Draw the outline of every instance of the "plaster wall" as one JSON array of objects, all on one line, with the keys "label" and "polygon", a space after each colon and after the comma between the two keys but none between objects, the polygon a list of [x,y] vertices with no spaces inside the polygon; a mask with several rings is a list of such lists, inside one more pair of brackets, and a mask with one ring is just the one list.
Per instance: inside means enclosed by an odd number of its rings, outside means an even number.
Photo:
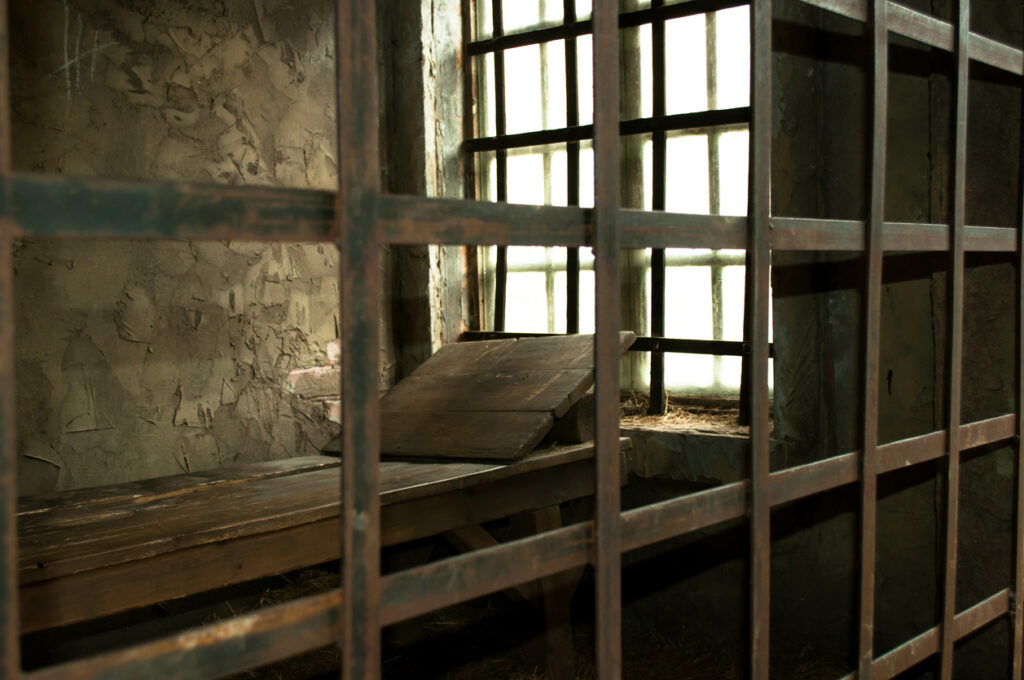
[{"label": "plaster wall", "polygon": [[[223,242],[48,240],[22,240],[16,248],[19,481],[21,494],[87,486],[315,452],[331,435],[331,427],[319,405],[306,403],[286,391],[283,379],[291,369],[325,363],[326,342],[338,336],[337,255],[333,245]],[[336,187],[333,3],[322,0],[226,0],[220,1],[40,0],[11,3],[15,165],[23,171],[139,180],[188,181],[332,189]],[[382,385],[391,379],[397,359],[390,338],[391,305],[382,304]],[[390,258],[381,256],[385,285],[390,288]]]}]

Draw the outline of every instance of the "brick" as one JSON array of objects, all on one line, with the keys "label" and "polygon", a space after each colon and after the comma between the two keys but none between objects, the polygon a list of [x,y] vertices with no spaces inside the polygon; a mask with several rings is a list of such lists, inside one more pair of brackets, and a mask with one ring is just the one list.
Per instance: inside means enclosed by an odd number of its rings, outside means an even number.
[{"label": "brick", "polygon": [[305,398],[333,397],[340,397],[340,381],[341,377],[340,366],[324,366],[304,369],[298,369],[290,372],[286,380],[286,386],[288,390]]}]

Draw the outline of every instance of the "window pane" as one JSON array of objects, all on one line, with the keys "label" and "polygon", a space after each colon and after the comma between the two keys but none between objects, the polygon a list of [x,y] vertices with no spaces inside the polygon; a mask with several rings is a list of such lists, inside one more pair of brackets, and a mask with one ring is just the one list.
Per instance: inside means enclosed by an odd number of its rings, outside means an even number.
[{"label": "window pane", "polygon": [[537,45],[530,45],[505,51],[506,132],[510,134],[562,127],[566,125],[564,41],[554,41]]},{"label": "window pane", "polygon": [[481,0],[473,4],[476,21],[476,26],[474,39],[479,40],[490,38],[493,34],[493,26],[490,0]]},{"label": "window pane", "polygon": [[561,22],[563,15],[561,0],[502,0],[503,26],[505,33],[510,33]]},{"label": "window pane", "polygon": [[480,91],[479,104],[479,119],[477,123],[479,136],[496,136],[495,73],[494,53],[490,53],[476,58],[476,65],[479,70],[479,87]]},{"label": "window pane", "polygon": [[749,36],[749,7],[743,6],[720,11],[716,13],[717,29],[716,41],[717,77],[717,108],[741,107],[749,105],[749,69],[750,59]]},{"label": "window pane", "polygon": [[508,178],[508,202],[515,203],[537,205],[551,205],[566,206],[568,198],[568,175],[566,145],[562,144],[509,150],[507,158]]},{"label": "window pane", "polygon": [[686,135],[668,138],[666,146],[666,211],[695,214],[709,214],[708,149],[707,135]]},{"label": "window pane", "polygon": [[592,72],[593,66],[592,35],[579,36],[577,43],[578,87],[579,100],[578,104],[579,121],[581,125],[588,125],[593,123],[593,81]]},{"label": "window pane", "polygon": [[509,272],[507,280],[506,317],[506,327],[508,331],[527,332],[547,332],[548,309],[546,303],[545,276],[543,272],[522,273],[518,272]]},{"label": "window pane", "polygon": [[747,211],[748,191],[749,135],[747,130],[722,133],[719,137],[719,174],[720,196],[720,215],[746,215]]},{"label": "window pane", "polygon": [[666,21],[665,27],[666,112],[670,114],[707,110],[706,43],[705,18],[703,14]]}]

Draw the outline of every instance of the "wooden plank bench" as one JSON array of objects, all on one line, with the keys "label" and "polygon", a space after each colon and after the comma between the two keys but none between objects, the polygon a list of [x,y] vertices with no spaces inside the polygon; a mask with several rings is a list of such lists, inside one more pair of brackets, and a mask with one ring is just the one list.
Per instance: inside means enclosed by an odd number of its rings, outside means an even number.
[{"label": "wooden plank bench", "polygon": [[[27,633],[87,620],[337,559],[340,552],[340,463],[336,457],[312,456],[20,499],[18,512],[21,631]],[[483,522],[547,508],[594,493],[593,443],[587,443],[535,451],[510,464],[462,461],[381,462],[382,543],[386,546],[475,526]],[[624,453],[631,443],[624,437],[620,442]]]}]

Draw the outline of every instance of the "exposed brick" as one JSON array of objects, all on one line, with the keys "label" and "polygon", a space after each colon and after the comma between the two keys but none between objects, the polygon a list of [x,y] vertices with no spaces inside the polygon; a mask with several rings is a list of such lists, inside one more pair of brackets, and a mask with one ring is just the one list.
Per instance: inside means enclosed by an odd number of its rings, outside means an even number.
[{"label": "exposed brick", "polygon": [[340,383],[341,375],[339,366],[323,366],[304,369],[298,369],[289,373],[286,383],[287,389],[305,398],[313,398],[333,396],[338,397],[340,393]]}]

